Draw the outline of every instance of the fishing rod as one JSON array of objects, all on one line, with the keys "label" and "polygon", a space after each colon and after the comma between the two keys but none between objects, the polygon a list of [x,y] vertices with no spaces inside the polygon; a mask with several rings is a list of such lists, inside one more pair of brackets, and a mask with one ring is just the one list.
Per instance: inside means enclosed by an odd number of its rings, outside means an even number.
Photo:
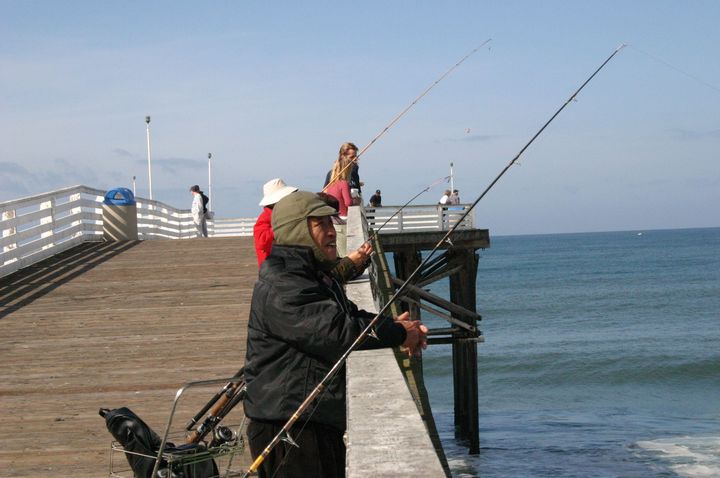
[{"label": "fishing rod", "polygon": [[[186,443],[198,443],[210,432],[215,433],[217,426],[222,420],[240,401],[244,399],[246,393],[244,377],[238,381],[230,381],[209,400],[202,408],[185,426],[185,430],[190,432],[207,411],[208,413],[204,421],[186,437]],[[239,378],[243,376],[244,372],[243,366],[232,378]]]},{"label": "fishing rod", "polygon": [[[359,158],[381,137],[388,131],[415,105],[439,83],[466,60],[484,46],[493,40],[489,37],[488,39],[468,53],[436,80],[418,96],[403,110],[386,125],[371,141],[358,152],[355,159],[347,164],[340,171],[341,175],[351,164],[356,163]],[[323,188],[322,192],[325,192],[330,183]]]},{"label": "fishing rod", "polygon": [[547,127],[583,89],[626,44],[621,44],[581,85],[538,131],[477,198],[459,219],[437,243],[427,256],[401,285],[345,352],[341,356],[326,375],[301,404],[285,424],[280,431],[270,442],[242,476],[245,478],[257,471],[267,456],[278,443],[282,440],[293,442],[289,434],[290,429],[323,391],[327,385],[344,364],[350,354],[369,336],[374,335],[374,327],[390,307],[405,291],[422,268],[426,265],[443,243],[449,242],[449,238],[466,217],[508,170]]}]

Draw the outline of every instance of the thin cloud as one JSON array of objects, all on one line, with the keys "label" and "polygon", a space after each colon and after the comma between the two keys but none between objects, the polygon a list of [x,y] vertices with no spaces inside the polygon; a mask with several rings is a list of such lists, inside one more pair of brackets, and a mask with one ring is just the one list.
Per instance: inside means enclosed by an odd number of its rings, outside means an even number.
[{"label": "thin cloud", "polygon": [[711,130],[703,131],[696,131],[680,129],[667,130],[673,139],[686,141],[690,140],[713,139],[720,139],[720,129]]},{"label": "thin cloud", "polygon": [[19,164],[14,162],[9,162],[5,161],[0,163],[0,171],[2,171],[3,175],[2,177],[4,178],[6,174],[9,175],[24,175],[28,173],[28,170]]},{"label": "thin cloud", "polygon": [[448,138],[439,142],[484,142],[493,141],[499,139],[503,137],[503,135],[491,134],[466,134],[459,138]]},{"label": "thin cloud", "polygon": [[[157,159],[151,159],[153,167],[157,166],[159,168],[164,172],[171,174],[176,174],[182,171],[194,170],[198,168],[206,168],[208,163],[204,160],[191,159],[183,158],[161,158]],[[139,164],[146,165],[146,159],[137,159],[134,163]]]},{"label": "thin cloud", "polygon": [[115,148],[111,151],[115,154],[122,157],[132,158],[136,156],[124,149],[120,148]]},{"label": "thin cloud", "polygon": [[[15,162],[0,162],[0,199],[5,200],[10,200],[29,195],[38,194],[73,185],[82,184],[92,187],[97,187],[100,183],[99,176],[94,170],[87,167],[79,168],[70,161],[63,158],[56,158],[49,164],[42,165],[35,169],[29,169]],[[103,176],[115,179],[115,172]]]}]

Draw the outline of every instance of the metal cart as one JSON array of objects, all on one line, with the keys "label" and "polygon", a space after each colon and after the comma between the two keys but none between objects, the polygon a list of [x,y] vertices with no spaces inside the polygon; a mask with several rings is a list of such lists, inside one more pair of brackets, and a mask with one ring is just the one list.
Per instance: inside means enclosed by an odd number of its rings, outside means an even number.
[{"label": "metal cart", "polygon": [[[237,384],[244,380],[242,376],[229,378],[189,382],[179,389],[176,393],[160,446],[156,455],[147,455],[128,451],[117,441],[111,442],[110,467],[109,477],[114,478],[133,478],[135,475],[128,462],[126,454],[138,455],[155,461],[152,477],[165,477],[169,478],[179,476],[186,477],[184,473],[175,470],[186,470],[202,466],[206,469],[208,460],[214,460],[217,466],[217,474],[204,474],[202,478],[226,478],[243,475],[243,463],[240,459],[245,449],[245,417],[239,423],[225,424],[215,427],[212,440],[202,443],[198,446],[187,449],[172,446],[172,443],[185,443],[187,431],[170,432],[180,398],[191,388],[232,383]],[[218,434],[224,435],[218,438]]]}]

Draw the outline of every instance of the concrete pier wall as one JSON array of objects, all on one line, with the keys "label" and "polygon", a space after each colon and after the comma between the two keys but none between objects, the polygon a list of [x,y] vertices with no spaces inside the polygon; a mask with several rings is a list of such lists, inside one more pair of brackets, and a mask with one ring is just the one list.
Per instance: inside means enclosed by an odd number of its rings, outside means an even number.
[{"label": "concrete pier wall", "polygon": [[[392,350],[384,350],[352,352],[347,363],[348,429],[347,460],[347,477],[387,476],[400,477],[442,477],[446,474],[408,387]],[[348,297],[360,307],[369,311],[377,311],[367,275],[347,285]],[[358,206],[349,209],[347,233],[347,250],[351,251],[358,248],[365,240],[365,232]]]}]

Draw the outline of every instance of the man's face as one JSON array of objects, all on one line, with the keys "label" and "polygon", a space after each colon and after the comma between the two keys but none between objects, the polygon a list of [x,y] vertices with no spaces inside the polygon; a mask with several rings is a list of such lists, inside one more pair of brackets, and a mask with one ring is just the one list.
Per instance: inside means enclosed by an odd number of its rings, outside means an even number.
[{"label": "man's face", "polygon": [[333,261],[337,259],[336,234],[332,221],[331,216],[325,216],[323,217],[310,217],[307,219],[308,227],[312,239],[329,260]]}]

